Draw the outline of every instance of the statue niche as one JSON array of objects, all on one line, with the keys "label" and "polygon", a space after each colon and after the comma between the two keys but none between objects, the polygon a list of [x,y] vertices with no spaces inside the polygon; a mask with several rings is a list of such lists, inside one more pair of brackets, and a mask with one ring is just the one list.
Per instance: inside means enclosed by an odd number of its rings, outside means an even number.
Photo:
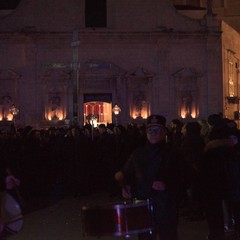
[{"label": "statue niche", "polygon": [[199,113],[198,98],[198,78],[202,76],[193,69],[189,68],[183,68],[172,75],[175,79],[176,99],[176,103],[178,114],[181,118],[194,118],[198,117]]},{"label": "statue niche", "polygon": [[191,88],[188,87],[190,86],[186,86],[181,92],[181,108],[183,112],[184,112],[186,116],[191,116],[193,112],[192,109],[193,111],[193,104],[194,100]]},{"label": "statue niche", "polygon": [[55,70],[51,69],[53,70],[46,71],[43,76],[42,79],[43,83],[44,107],[44,112],[45,120],[52,121],[58,121],[65,120],[67,115],[68,107],[68,103],[67,99],[69,87],[70,73],[67,73],[63,71]]},{"label": "statue niche", "polygon": [[150,92],[152,79],[154,75],[153,73],[146,69],[142,68],[137,68],[136,70],[127,74],[128,84],[128,98],[130,109],[130,114],[131,118],[136,119],[145,119],[149,116],[150,112]]},{"label": "statue niche", "polygon": [[143,117],[143,113],[146,112],[147,112],[147,107],[146,96],[146,92],[144,90],[140,89],[137,89],[139,90],[135,92],[133,98],[133,103],[134,103],[133,105],[135,109],[134,108],[135,112],[135,117],[137,118],[141,118]]},{"label": "statue niche", "polygon": [[61,117],[59,112],[61,108],[61,99],[58,95],[57,93],[56,93],[51,96],[50,94],[49,101],[49,110],[50,116],[48,117],[52,119],[50,120],[59,120]]},{"label": "statue niche", "polygon": [[13,102],[12,97],[7,94],[7,95],[2,96],[1,99],[1,116],[2,120],[12,120],[12,114],[10,112],[11,104],[12,106]]}]

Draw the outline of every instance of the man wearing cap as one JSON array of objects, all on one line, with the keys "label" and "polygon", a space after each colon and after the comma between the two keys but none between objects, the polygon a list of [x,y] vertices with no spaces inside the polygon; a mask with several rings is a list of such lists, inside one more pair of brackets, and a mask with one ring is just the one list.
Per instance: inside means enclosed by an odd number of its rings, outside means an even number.
[{"label": "man wearing cap", "polygon": [[167,145],[166,140],[167,130],[165,126],[166,124],[166,118],[161,115],[150,115],[147,120],[147,142],[145,146],[134,151],[126,163],[122,171],[116,173],[115,178],[123,186],[122,191],[124,198],[130,198],[142,200],[150,200],[153,206],[153,218],[154,230],[152,234],[148,232],[139,234],[139,239],[144,240],[156,239],[157,235],[159,235],[160,240],[177,240],[178,236],[177,232],[178,222],[177,207],[179,190],[181,191],[184,181],[182,168],[184,168],[183,164],[178,164],[181,160],[180,155],[175,154],[173,150]]}]

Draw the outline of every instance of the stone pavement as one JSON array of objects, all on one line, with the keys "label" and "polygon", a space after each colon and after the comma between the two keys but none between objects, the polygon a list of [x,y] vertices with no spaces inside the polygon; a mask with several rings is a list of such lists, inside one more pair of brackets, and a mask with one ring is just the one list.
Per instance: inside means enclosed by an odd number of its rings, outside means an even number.
[{"label": "stone pavement", "polygon": [[[14,236],[9,237],[9,240],[79,240],[77,239],[86,240],[97,240],[99,238],[90,236],[84,236],[82,229],[82,217],[81,210],[83,206],[99,204],[112,200],[106,194],[102,193],[101,194],[93,195],[86,197],[65,197],[64,199],[54,202],[48,206],[46,205],[39,209],[26,213],[24,217],[24,225],[22,230]],[[190,222],[180,219],[180,225],[179,230],[180,240],[205,240],[207,233],[207,226],[205,221]],[[102,240],[116,240],[122,237],[105,236],[100,238]],[[133,236],[128,239],[136,240],[137,236]]]}]

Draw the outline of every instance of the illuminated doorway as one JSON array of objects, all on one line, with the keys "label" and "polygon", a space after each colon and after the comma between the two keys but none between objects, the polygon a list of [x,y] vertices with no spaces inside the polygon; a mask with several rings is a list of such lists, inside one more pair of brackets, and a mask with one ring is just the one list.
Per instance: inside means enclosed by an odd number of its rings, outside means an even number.
[{"label": "illuminated doorway", "polygon": [[112,123],[112,103],[96,101],[91,101],[93,102],[88,102],[84,103],[84,124],[91,122],[90,119],[92,119],[94,126],[95,127],[99,125],[99,124],[103,124],[107,125],[107,123]]},{"label": "illuminated doorway", "polygon": [[87,93],[83,95],[84,101],[84,124],[89,123],[94,124],[94,127],[98,126],[99,124],[103,124],[107,125],[107,123],[112,123],[112,94],[110,93]]}]

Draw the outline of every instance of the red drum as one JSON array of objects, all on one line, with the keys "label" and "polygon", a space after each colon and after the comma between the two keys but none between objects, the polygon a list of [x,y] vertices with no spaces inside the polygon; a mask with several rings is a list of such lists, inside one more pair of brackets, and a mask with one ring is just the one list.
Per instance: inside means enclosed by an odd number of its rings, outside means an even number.
[{"label": "red drum", "polygon": [[15,234],[21,230],[23,225],[23,219],[22,212],[20,206],[17,202],[12,196],[5,192],[1,192],[0,195],[1,211],[0,209],[1,217],[0,215],[1,220],[5,223],[5,226],[2,233],[0,233],[0,236],[5,235],[3,236],[8,236],[14,234]]},{"label": "red drum", "polygon": [[149,200],[144,201],[128,202],[114,204],[110,204],[102,206],[88,207],[82,207],[83,219],[83,229],[84,233],[90,236],[107,236],[111,235],[116,236],[121,236],[128,237],[139,233],[148,232],[152,233],[152,207]]}]

